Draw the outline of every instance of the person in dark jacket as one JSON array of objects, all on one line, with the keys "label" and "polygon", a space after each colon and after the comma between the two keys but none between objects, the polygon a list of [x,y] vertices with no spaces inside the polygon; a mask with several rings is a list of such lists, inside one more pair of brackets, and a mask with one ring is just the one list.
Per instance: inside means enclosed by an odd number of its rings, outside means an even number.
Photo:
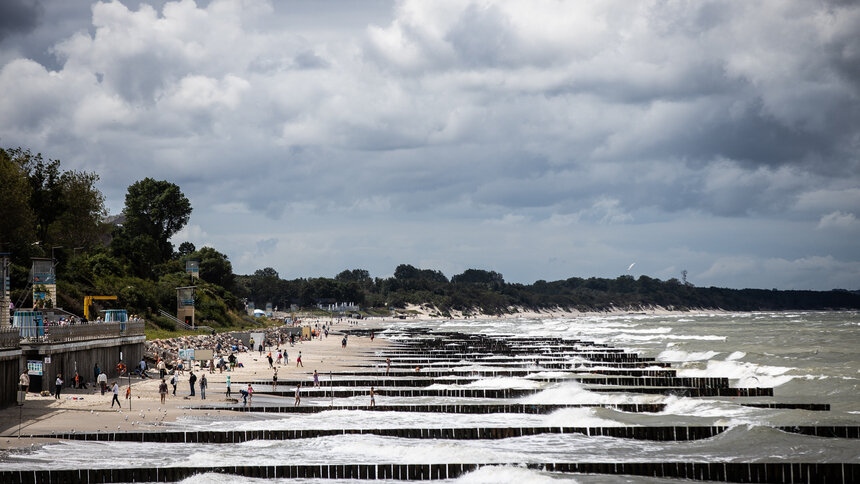
[{"label": "person in dark jacket", "polygon": [[193,372],[194,371],[190,371],[189,381],[190,387],[190,396],[195,396],[195,385],[197,378],[196,374],[195,376]]}]

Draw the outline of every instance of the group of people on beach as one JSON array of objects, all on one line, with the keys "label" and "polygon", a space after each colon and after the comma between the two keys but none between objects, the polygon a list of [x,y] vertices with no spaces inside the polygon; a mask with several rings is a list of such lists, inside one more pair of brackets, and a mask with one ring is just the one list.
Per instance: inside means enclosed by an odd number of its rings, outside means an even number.
[{"label": "group of people on beach", "polygon": [[[263,342],[249,340],[247,347],[229,334],[185,337],[147,342],[148,349],[157,351],[152,368],[144,358],[130,369],[121,362],[117,364],[116,372],[120,375],[132,374],[143,379],[154,377],[146,373],[154,367],[158,375],[157,392],[161,404],[165,404],[169,393],[176,397],[178,386],[187,372],[188,390],[187,398],[196,397],[199,389],[200,399],[205,399],[209,383],[206,373],[213,374],[216,368],[222,373],[243,366],[238,360],[237,343],[239,349],[256,349],[262,353],[270,345],[277,345],[276,350],[267,352],[266,359],[272,372],[272,391],[277,391],[279,366],[289,363],[287,348],[281,348],[280,343],[295,342],[295,331],[285,335],[276,329],[266,332]],[[96,363],[92,371],[93,382],[100,390],[102,395],[111,394],[111,406],[121,408],[119,381],[108,382],[108,373]],[[214,342],[214,357],[200,363],[198,371],[192,359],[192,367],[176,354],[171,356],[173,349],[201,347]],[[250,405],[255,391],[250,383],[239,391],[243,406]],[[326,338],[331,327],[317,324],[311,331],[312,337]],[[57,374],[53,393],[55,398],[60,400],[62,388],[65,382],[62,374]],[[301,406],[302,382],[298,382],[295,387],[294,406]],[[28,373],[24,371],[20,377],[21,389],[27,389],[30,385]],[[74,379],[75,387],[85,386],[83,376],[76,371]],[[319,372],[314,369],[312,379],[314,388],[320,388]],[[231,399],[231,374],[226,376],[226,396]],[[295,359],[295,367],[304,367],[300,350]],[[370,405],[375,406],[375,389],[370,388]],[[130,399],[132,390],[130,386],[125,391],[125,399]],[[348,337],[344,334],[341,344],[345,349]],[[386,373],[391,369],[389,359]]]}]

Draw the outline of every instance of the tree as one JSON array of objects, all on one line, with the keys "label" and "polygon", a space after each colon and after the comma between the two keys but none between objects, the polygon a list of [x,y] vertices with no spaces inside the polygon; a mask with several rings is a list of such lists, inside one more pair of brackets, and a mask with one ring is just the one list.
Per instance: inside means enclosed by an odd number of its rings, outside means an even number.
[{"label": "tree", "polygon": [[84,248],[94,246],[105,232],[105,224],[101,221],[107,214],[104,204],[104,195],[94,186],[99,178],[95,173],[69,171],[62,173],[60,180],[60,205],[62,210],[48,227],[49,238],[53,243],[72,248],[80,247]]},{"label": "tree", "polygon": [[338,274],[335,278],[337,281],[344,282],[365,282],[371,280],[369,271],[362,269],[355,269],[353,270],[345,270]]},{"label": "tree", "polygon": [[185,241],[179,245],[177,251],[179,257],[185,257],[191,254],[197,250],[194,244],[188,241]]},{"label": "tree", "polygon": [[413,279],[419,280],[423,280],[441,283],[447,283],[448,280],[441,271],[426,269],[418,269],[411,265],[407,264],[401,264],[396,267],[394,274],[394,278],[401,281]]},{"label": "tree", "polygon": [[23,170],[30,184],[30,191],[29,204],[35,216],[35,229],[37,240],[47,244],[49,226],[55,221],[64,210],[61,199],[62,187],[59,160],[50,160],[45,161],[40,153],[33,155],[29,149],[24,150],[20,147],[6,151],[7,155]]},{"label": "tree", "polygon": [[192,210],[190,202],[182,193],[177,185],[166,181],[158,181],[151,178],[146,178],[129,186],[125,201],[123,235],[128,240],[138,239],[141,243],[146,241],[140,236],[146,236],[155,243],[158,255],[158,259],[149,263],[160,263],[168,260],[172,254],[173,247],[169,240],[178,231],[187,224]]},{"label": "tree", "polygon": [[20,165],[13,161],[12,154],[0,148],[0,235],[0,251],[11,252],[18,258],[22,257],[26,258],[32,243],[36,240],[34,228],[35,224],[35,216],[29,204],[31,189],[25,172]]},{"label": "tree", "polygon": [[267,268],[255,270],[254,276],[260,277],[275,278],[275,279],[279,278],[279,274],[276,270],[270,267],[265,267]]},{"label": "tree", "polygon": [[232,266],[226,255],[210,247],[204,247],[190,255],[194,258],[200,259],[199,265],[200,277],[204,280],[220,286],[228,290],[232,288],[234,284],[234,275],[232,270]]},{"label": "tree", "polygon": [[453,283],[469,283],[494,284],[499,285],[504,283],[504,279],[502,275],[494,271],[488,271],[476,269],[468,269],[461,274],[452,276],[451,281]]}]

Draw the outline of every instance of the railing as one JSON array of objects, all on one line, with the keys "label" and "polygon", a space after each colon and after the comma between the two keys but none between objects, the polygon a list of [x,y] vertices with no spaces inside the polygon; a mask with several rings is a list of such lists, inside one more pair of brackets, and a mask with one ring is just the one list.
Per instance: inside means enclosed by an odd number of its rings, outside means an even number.
[{"label": "railing", "polygon": [[159,309],[159,314],[164,317],[169,319],[175,323],[177,330],[181,329],[188,330],[203,330],[210,331],[214,330],[210,326],[200,325],[193,327],[178,319],[168,312],[162,309]]},{"label": "railing", "polygon": [[169,319],[175,323],[177,329],[183,329],[190,330],[191,327],[168,312],[160,308],[158,311],[160,315],[164,317]]},{"label": "railing", "polygon": [[17,328],[5,328],[0,330],[0,349],[16,348],[19,346],[20,336],[19,332]]},{"label": "railing", "polygon": [[[45,326],[45,335],[33,338],[26,338],[27,342],[50,343],[84,341],[116,338],[124,336],[144,336],[145,321],[138,321],[107,323],[89,323],[64,326]],[[20,339],[18,328],[13,328],[16,337]],[[16,341],[14,346],[18,346]]]}]

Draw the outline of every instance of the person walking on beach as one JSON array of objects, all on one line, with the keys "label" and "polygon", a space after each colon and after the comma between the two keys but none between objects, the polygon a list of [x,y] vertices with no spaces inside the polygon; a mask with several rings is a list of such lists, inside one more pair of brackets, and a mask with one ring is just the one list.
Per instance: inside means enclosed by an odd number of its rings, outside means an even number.
[{"label": "person walking on beach", "polygon": [[391,360],[389,356],[386,360],[387,367],[386,368],[385,376],[389,376],[390,371],[391,367]]},{"label": "person walking on beach", "polygon": [[27,393],[30,383],[30,379],[27,371],[26,370],[22,372],[19,378],[19,390]]},{"label": "person walking on beach", "polygon": [[147,366],[146,362],[144,358],[142,358],[139,364],[139,372],[142,379],[144,379],[148,378],[148,375],[146,374]]},{"label": "person walking on beach", "polygon": [[58,374],[56,379],[55,382],[55,399],[60,399],[61,389],[64,382],[61,377],[63,375],[59,374]]},{"label": "person walking on beach", "polygon": [[301,353],[301,351],[299,351],[299,353],[297,357],[297,367],[302,366],[303,368]]},{"label": "person walking on beach", "polygon": [[345,348],[347,343],[347,339],[345,335],[342,339],[342,349],[344,349]]},{"label": "person walking on beach", "polygon": [[207,385],[208,387],[208,382],[205,373],[203,373],[200,380],[201,399],[205,399],[205,392]]},{"label": "person walking on beach", "polygon": [[95,363],[93,369],[94,381],[98,381],[98,379],[101,373],[102,373],[98,363]]},{"label": "person walking on beach", "polygon": [[277,381],[278,377],[277,376],[278,370],[279,369],[275,368],[274,369],[272,380],[272,390],[273,392],[276,391]]},{"label": "person walking on beach", "polygon": [[371,386],[370,391],[370,405],[371,407],[375,407],[375,403],[374,388],[375,387]]},{"label": "person walking on beach", "polygon": [[103,372],[102,372],[97,376],[97,381],[101,391],[101,395],[104,395],[107,389],[107,375]]},{"label": "person walking on beach", "polygon": [[160,395],[160,400],[161,404],[165,404],[165,401],[166,395],[168,391],[168,386],[164,378],[162,378],[159,387],[158,391]]},{"label": "person walking on beach", "polygon": [[297,385],[295,392],[295,401],[294,406],[296,407],[300,405],[301,395],[301,383],[300,381]]},{"label": "person walking on beach", "polygon": [[172,386],[172,395],[175,396],[177,387],[178,378],[179,377],[175,374],[171,376],[170,383]]},{"label": "person walking on beach", "polygon": [[276,362],[277,362],[277,365],[281,365],[282,361],[282,356],[283,356],[281,351],[278,351]]},{"label": "person walking on beach", "polygon": [[271,353],[270,352],[267,356],[267,360],[270,367],[271,368],[273,368],[273,359],[271,355]]},{"label": "person walking on beach", "polygon": [[166,375],[166,365],[163,359],[159,359],[157,364],[157,368],[159,372],[159,378],[164,379]]},{"label": "person walking on beach", "polygon": [[231,377],[229,374],[226,378],[226,396],[229,397],[231,396]]},{"label": "person walking on beach", "polygon": [[119,387],[117,383],[118,382],[113,382],[112,388],[113,396],[111,404],[112,409],[115,402],[120,409],[121,405],[119,399],[118,401]]},{"label": "person walking on beach", "polygon": [[320,387],[319,378],[319,374],[318,376],[317,370],[314,370],[313,377],[314,387]]},{"label": "person walking on beach", "polygon": [[190,396],[195,396],[195,384],[197,379],[196,375],[194,375],[193,371],[190,371],[189,374]]}]

